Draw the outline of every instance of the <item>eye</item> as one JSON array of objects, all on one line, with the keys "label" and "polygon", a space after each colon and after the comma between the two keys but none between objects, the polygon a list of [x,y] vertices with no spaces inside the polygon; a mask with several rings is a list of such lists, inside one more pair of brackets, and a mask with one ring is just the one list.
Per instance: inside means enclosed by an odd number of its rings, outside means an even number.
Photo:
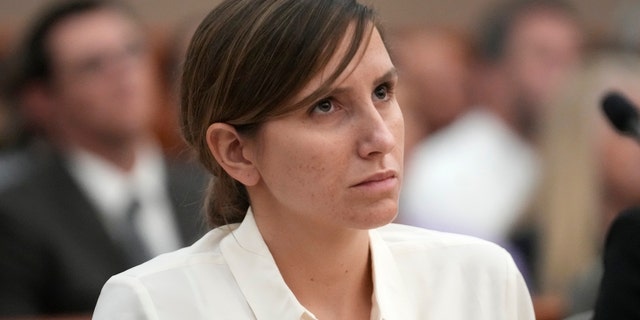
[{"label": "eye", "polygon": [[93,56],[84,61],[79,65],[78,69],[80,73],[88,74],[97,73],[101,71],[105,66],[107,62],[107,58],[103,56]]},{"label": "eye", "polygon": [[140,40],[141,41],[133,41],[127,45],[126,50],[127,54],[135,57],[139,56],[144,53],[146,49],[145,46],[144,42]]},{"label": "eye", "polygon": [[312,112],[315,113],[328,113],[332,112],[335,108],[333,102],[329,99],[325,99],[320,101],[313,107]]},{"label": "eye", "polygon": [[377,100],[381,100],[383,101],[388,99],[389,93],[389,88],[387,84],[383,84],[375,88],[374,92],[373,93],[373,97]]}]

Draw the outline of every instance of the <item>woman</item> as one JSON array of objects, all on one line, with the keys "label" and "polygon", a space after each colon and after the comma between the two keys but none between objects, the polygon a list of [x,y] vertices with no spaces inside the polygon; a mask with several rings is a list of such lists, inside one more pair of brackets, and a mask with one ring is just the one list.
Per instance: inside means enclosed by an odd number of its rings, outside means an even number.
[{"label": "woman", "polygon": [[402,168],[403,120],[393,92],[398,79],[370,9],[351,0],[229,0],[214,9],[197,29],[186,59],[182,83],[183,132],[214,177],[206,214],[214,229],[193,246],[153,260],[110,279],[104,287],[95,312],[94,319],[148,318],[156,319],[534,319],[527,290],[510,257],[500,248],[478,240],[389,224],[396,215]]}]

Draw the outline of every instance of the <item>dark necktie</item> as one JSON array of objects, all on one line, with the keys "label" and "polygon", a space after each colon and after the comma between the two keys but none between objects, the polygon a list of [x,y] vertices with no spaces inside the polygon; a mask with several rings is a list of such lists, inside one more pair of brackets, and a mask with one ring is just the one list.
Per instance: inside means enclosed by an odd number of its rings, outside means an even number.
[{"label": "dark necktie", "polygon": [[135,198],[133,198],[127,208],[124,216],[119,223],[119,228],[118,232],[120,236],[119,241],[131,265],[136,265],[146,261],[151,257],[148,250],[139,233],[137,227],[137,217],[140,212],[140,202]]}]

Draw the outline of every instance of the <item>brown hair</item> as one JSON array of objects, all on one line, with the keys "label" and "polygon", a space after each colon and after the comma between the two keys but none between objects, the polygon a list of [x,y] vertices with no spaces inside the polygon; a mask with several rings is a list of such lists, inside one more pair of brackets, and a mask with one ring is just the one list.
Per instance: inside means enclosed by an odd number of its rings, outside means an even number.
[{"label": "brown hair", "polygon": [[[206,132],[211,123],[222,122],[234,126],[240,134],[251,135],[267,120],[283,115],[322,97],[354,57],[361,44],[367,41],[375,24],[373,10],[352,0],[226,0],[212,11],[196,30],[186,56],[181,86],[182,128],[186,140],[197,152],[202,163],[214,176],[210,184],[206,206],[208,222],[212,227],[239,222],[243,219],[250,203],[246,188],[227,174],[218,164],[210,152],[206,140]],[[320,71],[327,65],[349,28],[353,28],[349,49],[336,69],[318,90],[298,102],[292,101],[297,93]]]}]

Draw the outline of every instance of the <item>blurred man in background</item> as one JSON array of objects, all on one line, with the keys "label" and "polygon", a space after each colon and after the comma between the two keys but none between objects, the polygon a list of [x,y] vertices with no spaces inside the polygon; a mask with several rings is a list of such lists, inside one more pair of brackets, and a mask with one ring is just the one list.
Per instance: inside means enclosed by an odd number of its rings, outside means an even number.
[{"label": "blurred man in background", "polygon": [[156,255],[188,244],[199,236],[201,228],[199,213],[203,178],[197,171],[181,165],[167,163],[149,131],[154,114],[154,68],[144,31],[131,13],[119,4],[97,0],[78,0],[52,6],[35,21],[18,56],[22,58],[19,75],[12,83],[14,99],[40,128],[46,142],[38,153],[37,163],[20,180],[0,192],[0,315],[67,314],[92,312],[101,287],[109,277]]},{"label": "blurred man in background", "polygon": [[[544,107],[581,60],[583,36],[581,27],[572,8],[563,2],[548,0],[518,0],[506,2],[502,7],[492,10],[479,38],[481,65],[477,71],[472,91],[476,105],[447,127],[417,146],[407,165],[407,171],[402,193],[400,219],[407,223],[434,229],[470,234],[509,246],[509,236],[515,224],[521,219],[533,200],[539,173],[536,145],[538,126],[545,113]],[[520,266],[526,276],[528,263],[521,261]]]},{"label": "blurred man in background", "polygon": [[406,26],[394,30],[389,35],[389,39],[392,57],[402,79],[402,84],[398,88],[398,97],[405,121],[405,159],[410,159],[414,148],[431,135],[445,128],[454,121],[471,106],[471,81],[476,56],[470,39],[461,32],[452,29],[421,26]]}]

